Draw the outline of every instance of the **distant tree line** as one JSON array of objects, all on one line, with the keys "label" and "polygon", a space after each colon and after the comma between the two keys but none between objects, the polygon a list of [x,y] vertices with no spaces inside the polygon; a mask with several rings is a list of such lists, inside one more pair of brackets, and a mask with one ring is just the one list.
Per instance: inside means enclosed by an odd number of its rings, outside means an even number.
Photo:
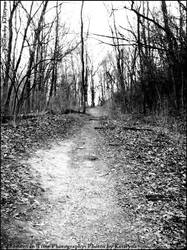
[{"label": "distant tree line", "polygon": [[[86,47],[81,50],[81,41],[83,45],[86,39],[82,32],[82,40],[75,37],[69,38],[69,29],[66,24],[61,22],[61,9],[64,2],[40,1],[31,1],[28,5],[23,1],[3,1],[1,4],[2,11],[1,24],[2,22],[1,31],[1,116],[10,116],[15,118],[20,114],[34,113],[43,111],[58,112],[63,112],[67,109],[75,108],[81,109],[84,104],[82,101],[82,94],[86,98],[86,91],[82,89],[87,87],[86,83],[89,75],[88,68],[89,61],[85,58],[89,56]],[[84,58],[85,63],[83,73],[81,70],[81,62]]]},{"label": "distant tree line", "polygon": [[[119,104],[124,112],[130,112],[134,110],[145,114],[159,112],[167,109],[167,112],[179,114],[186,109],[187,85],[187,69],[186,71],[187,60],[187,2],[181,1],[160,1],[160,9],[150,9],[150,1],[132,1],[123,7],[125,13],[134,13],[136,20],[136,27],[132,26],[129,21],[130,29],[125,26],[118,25],[116,19],[118,9],[111,8],[108,11],[112,20],[112,24],[110,24],[111,36],[95,34],[101,39],[108,38],[112,39],[112,43],[102,42],[114,47],[114,58],[107,56],[103,62],[103,67],[100,72],[102,85],[107,85],[105,89],[109,88],[115,102]],[[172,4],[175,10],[175,14],[169,11],[168,4]],[[100,96],[102,101],[103,95]]]},{"label": "distant tree line", "polygon": [[[75,35],[70,39],[70,33],[66,23],[62,23],[61,16],[63,1],[32,1],[27,4],[23,1],[1,1],[1,20],[1,116],[11,115],[15,120],[18,115],[46,111],[63,113],[67,109],[76,109],[85,112],[89,98],[91,106],[96,106],[96,96],[99,92],[99,101],[102,105],[108,98],[112,99],[114,105],[120,106],[122,112],[131,112],[135,111],[145,113],[168,112],[179,114],[186,109],[187,83],[187,6],[185,1],[160,1],[160,9],[150,8],[150,1],[130,1],[122,3],[124,14],[134,15],[135,24],[127,23],[123,25],[118,24],[117,15],[118,9],[113,8],[107,9],[110,17],[109,27],[112,34],[93,34],[102,42],[112,47],[114,52],[109,52],[95,69],[90,57],[87,42],[89,35],[89,27],[85,28],[84,15],[84,1],[80,1],[80,36]],[[169,3],[174,6],[175,12],[170,11]],[[110,42],[100,40],[108,38]]]}]

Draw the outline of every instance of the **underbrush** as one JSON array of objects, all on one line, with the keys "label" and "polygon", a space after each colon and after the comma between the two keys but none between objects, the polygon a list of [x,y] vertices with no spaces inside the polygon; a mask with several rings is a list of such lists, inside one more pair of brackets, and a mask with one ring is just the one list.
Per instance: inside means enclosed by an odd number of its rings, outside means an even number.
[{"label": "underbrush", "polygon": [[162,112],[158,113],[158,112],[145,115],[143,113],[137,112],[131,111],[133,112],[124,112],[126,113],[121,112],[121,107],[112,100],[108,100],[110,101],[107,101],[105,105],[104,105],[108,112],[111,119],[128,121],[132,124],[136,125],[140,124],[145,125],[157,127],[157,128],[166,133],[171,133],[175,136],[177,140],[181,140],[185,139],[185,136],[187,128],[186,112],[184,111],[183,113],[176,115],[171,115],[168,110],[163,110]]}]

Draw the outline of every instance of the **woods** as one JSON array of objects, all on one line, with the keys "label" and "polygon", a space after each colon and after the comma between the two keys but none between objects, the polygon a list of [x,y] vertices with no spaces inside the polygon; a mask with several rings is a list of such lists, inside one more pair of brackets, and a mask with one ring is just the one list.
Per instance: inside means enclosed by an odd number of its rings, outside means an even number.
[{"label": "woods", "polygon": [[[110,28],[111,32],[111,36],[95,34],[104,43],[114,47],[114,58],[115,62],[109,73],[106,69],[103,73],[107,75],[107,81],[112,81],[111,75],[115,80],[116,90],[114,95],[114,99],[119,100],[121,108],[124,112],[127,112],[135,110],[144,114],[149,113],[159,113],[163,112],[171,114],[179,114],[185,110],[186,106],[186,84],[187,79],[185,69],[187,62],[187,55],[186,16],[187,16],[185,3],[180,1],[171,2],[171,5],[174,5],[175,15],[171,13],[171,7],[167,1],[161,1],[159,4],[160,9],[150,9],[150,1],[145,1],[137,2],[131,1],[131,3],[125,3],[123,7],[123,13],[127,12],[129,15],[133,12],[136,22],[135,28],[129,21],[130,30],[124,25],[122,26],[117,23],[116,18],[120,9],[108,8],[108,14],[111,18]],[[104,38],[112,39],[112,43],[105,42]],[[112,63],[108,59],[108,64]]]},{"label": "woods", "polygon": [[[11,115],[15,119],[20,114],[26,114],[50,110],[59,112],[70,107],[70,96],[76,99],[71,102],[78,102],[76,95],[82,87],[81,83],[74,82],[70,83],[71,73],[67,71],[67,64],[64,58],[70,57],[77,48],[80,43],[79,41],[71,41],[68,45],[63,44],[68,34],[68,31],[65,24],[60,23],[59,17],[62,3],[57,2],[51,9],[55,8],[55,16],[50,22],[46,21],[46,17],[49,11],[48,8],[49,1],[44,1],[39,3],[31,2],[30,6],[20,1],[16,1],[10,2],[4,1],[3,9],[2,42],[1,51],[2,55],[1,60],[1,112],[2,116]],[[75,74],[72,80],[75,79]],[[60,93],[61,89],[64,92]],[[72,68],[74,62],[72,61]]]},{"label": "woods", "polygon": [[[69,41],[69,35],[66,23],[62,23],[60,15],[63,7],[63,2],[57,2],[44,1],[36,3],[26,4],[22,1],[4,2],[0,3],[2,7],[1,52],[1,112],[2,116],[11,115],[15,120],[18,115],[45,111],[60,112],[67,109],[85,110],[88,105],[94,106],[96,102],[102,103],[112,97],[114,106],[120,106],[122,112],[161,113],[178,115],[184,112],[186,105],[186,91],[187,79],[185,67],[187,63],[187,39],[186,30],[187,10],[185,1],[175,1],[171,4],[175,10],[175,14],[171,12],[171,7],[167,1],[161,1],[158,8],[152,8],[149,1],[136,2],[132,1],[122,5],[123,13],[128,16],[133,15],[134,25],[128,19],[128,25],[118,24],[117,17],[119,10],[108,4],[106,7],[109,18],[109,27],[111,34],[92,34],[104,44],[112,48],[99,64],[99,70],[91,61],[88,65],[88,50],[86,46],[86,41],[90,36],[88,32],[86,35],[87,23],[84,25],[83,0],[80,12],[80,39],[74,37]],[[52,12],[54,17],[48,21],[48,17]],[[96,94],[100,97],[96,101]]]},{"label": "woods", "polygon": [[187,63],[187,1],[1,1],[1,199],[1,249],[54,248],[77,248],[94,249],[98,248],[119,249],[163,249],[183,249],[186,245],[186,131],[187,77],[186,67]]}]

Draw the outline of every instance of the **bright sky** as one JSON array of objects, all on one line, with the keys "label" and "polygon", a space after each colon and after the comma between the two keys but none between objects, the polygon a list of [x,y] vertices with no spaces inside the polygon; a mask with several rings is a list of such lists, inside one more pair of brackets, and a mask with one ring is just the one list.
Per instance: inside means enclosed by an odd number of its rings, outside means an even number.
[{"label": "bright sky", "polygon": [[[112,51],[112,46],[102,44],[93,38],[97,38],[107,42],[111,42],[111,40],[106,39],[97,37],[92,35],[94,33],[105,35],[111,35],[109,27],[109,14],[106,9],[111,10],[113,5],[113,8],[119,10],[115,12],[116,19],[116,23],[126,28],[129,28],[128,19],[133,27],[136,23],[136,16],[133,12],[123,9],[124,5],[129,5],[130,1],[84,1],[83,17],[84,21],[84,32],[87,32],[89,25],[89,38],[87,41],[88,52],[91,59],[96,69],[98,64],[106,55],[108,51]],[[60,18],[61,23],[65,23],[69,30],[70,35],[69,36],[71,40],[76,37],[76,41],[80,41],[80,13],[81,5],[82,1],[59,1],[60,5],[62,2]],[[46,22],[52,22],[56,14],[55,10],[56,9],[52,8],[52,10],[48,11],[46,15]],[[149,1],[150,7],[160,9],[160,1]],[[167,1],[168,8],[172,4],[172,11],[175,11],[175,5],[177,1]],[[56,1],[49,1],[47,9],[48,10],[56,5]],[[21,1],[28,10],[32,1]],[[34,5],[36,6],[41,4],[41,1],[34,1]],[[144,1],[135,1],[135,4],[138,4]],[[22,17],[22,22],[24,25],[24,17]],[[122,34],[125,34],[124,29]],[[1,3],[3,7],[3,0]],[[8,6],[9,9],[9,3]]]},{"label": "bright sky", "polygon": [[[136,16],[133,12],[123,9],[124,5],[129,5],[130,1],[84,1],[84,8],[83,12],[84,20],[84,31],[86,32],[88,28],[88,24],[90,21],[89,34],[90,32],[90,38],[88,41],[89,53],[96,65],[100,61],[101,61],[108,51],[112,51],[112,47],[103,44],[92,38],[97,38],[104,41],[111,42],[110,40],[98,37],[91,35],[94,33],[106,35],[111,35],[108,22],[109,20],[109,13],[107,13],[106,6],[110,11],[113,5],[114,9],[119,9],[115,14],[117,23],[124,27],[129,28],[128,19],[132,25],[136,23]],[[69,27],[72,33],[77,33],[77,36],[80,36],[80,15],[81,1],[65,1],[62,6],[61,20],[66,22]],[[149,1],[150,8],[155,8],[160,9],[160,1]],[[167,1],[168,6],[172,4]],[[139,0],[138,2],[134,4],[138,4]]]},{"label": "bright sky", "polygon": [[[89,29],[89,33],[90,33],[89,37],[94,37],[91,33],[106,34],[110,34],[107,17],[107,12],[104,5],[103,1],[85,1],[84,6],[83,14],[84,24],[84,30],[86,33],[88,29],[88,25],[90,24]],[[67,2],[62,5],[61,19],[62,21],[64,20],[70,28],[70,32],[75,33],[77,33],[77,36],[80,36],[80,15],[81,1],[70,1],[72,2]],[[97,61],[102,60],[103,57],[106,53],[106,51],[111,50],[111,47],[106,46],[94,39],[89,39],[88,41],[89,53],[90,55],[93,59],[93,61]],[[110,1],[108,1],[109,5]]]},{"label": "bright sky", "polygon": [[[84,24],[84,31],[86,32],[88,28],[88,23],[90,23],[89,32],[90,33],[88,41],[88,51],[91,58],[93,58],[94,63],[95,67],[103,58],[106,55],[107,51],[111,51],[113,47],[106,45],[102,44],[93,38],[97,38],[108,42],[112,42],[107,39],[97,37],[92,35],[94,33],[106,35],[111,35],[109,28],[108,22],[109,18],[109,13],[107,13],[106,7],[111,11],[112,6],[116,9],[120,9],[115,14],[117,23],[124,27],[128,28],[128,18],[132,25],[137,21],[133,12],[123,9],[124,5],[129,5],[130,1],[84,1],[84,8],[83,12]],[[66,23],[70,30],[72,34],[71,38],[74,38],[75,33],[78,41],[80,38],[80,13],[81,5],[82,1],[59,1],[59,3],[62,3],[61,12],[60,18],[62,23]],[[46,14],[46,20],[52,21],[55,16],[55,10],[54,8]],[[150,6],[160,8],[160,1],[149,1]],[[56,1],[49,1],[47,9],[48,10],[56,5]],[[21,1],[28,10],[31,3],[31,1]],[[42,1],[36,1],[34,4],[39,6]],[[177,1],[167,1],[168,6],[169,5]],[[139,4],[140,1],[135,1],[135,4]]]}]

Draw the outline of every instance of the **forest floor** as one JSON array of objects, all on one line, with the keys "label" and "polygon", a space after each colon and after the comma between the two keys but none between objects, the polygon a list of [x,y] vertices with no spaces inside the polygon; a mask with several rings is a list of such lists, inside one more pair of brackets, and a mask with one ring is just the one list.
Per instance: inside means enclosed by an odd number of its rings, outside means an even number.
[{"label": "forest floor", "polygon": [[151,120],[135,117],[131,115],[125,115],[118,118],[111,118],[105,109],[97,107],[88,110],[88,114],[50,115],[24,120],[19,123],[16,128],[10,124],[2,125],[1,134],[1,235],[2,249],[8,247],[45,247],[54,245],[61,246],[86,246],[115,247],[143,249],[183,249],[186,245],[186,149],[186,137],[184,129],[177,133],[169,127],[164,129]]}]

